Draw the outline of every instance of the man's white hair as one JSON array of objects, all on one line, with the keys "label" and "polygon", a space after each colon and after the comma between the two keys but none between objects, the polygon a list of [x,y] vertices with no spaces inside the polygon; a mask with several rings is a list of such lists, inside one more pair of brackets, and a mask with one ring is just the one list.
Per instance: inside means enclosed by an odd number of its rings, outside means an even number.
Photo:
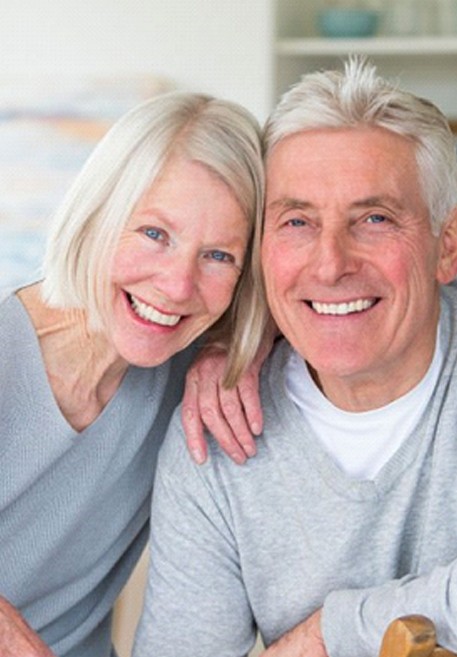
[{"label": "man's white hair", "polygon": [[414,143],[423,196],[428,206],[433,230],[438,234],[451,209],[457,205],[457,163],[456,142],[445,116],[434,104],[402,89],[377,74],[375,66],[362,57],[354,56],[347,59],[343,71],[325,71],[308,74],[285,94],[268,121],[265,132],[265,145],[267,156],[278,141],[299,132],[316,129],[356,127],[362,125],[381,127],[408,138]]}]

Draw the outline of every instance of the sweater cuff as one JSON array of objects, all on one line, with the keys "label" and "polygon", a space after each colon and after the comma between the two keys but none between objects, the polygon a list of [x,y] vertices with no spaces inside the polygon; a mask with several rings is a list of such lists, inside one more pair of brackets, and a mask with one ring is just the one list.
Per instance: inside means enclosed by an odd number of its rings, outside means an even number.
[{"label": "sweater cuff", "polygon": [[367,657],[371,657],[377,653],[376,638],[374,642],[375,648],[368,646],[366,642],[362,637],[360,623],[360,609],[363,605],[363,600],[367,594],[367,589],[333,591],[327,596],[323,605],[321,627],[325,648],[329,657]]}]

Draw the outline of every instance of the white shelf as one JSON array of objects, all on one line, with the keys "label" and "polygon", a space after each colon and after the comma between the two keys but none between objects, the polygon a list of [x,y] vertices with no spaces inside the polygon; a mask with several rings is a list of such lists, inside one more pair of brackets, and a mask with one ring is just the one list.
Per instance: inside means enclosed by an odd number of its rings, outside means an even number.
[{"label": "white shelf", "polygon": [[430,55],[451,56],[457,55],[457,37],[423,36],[393,37],[373,37],[352,39],[340,38],[320,38],[316,37],[304,38],[289,38],[278,40],[275,49],[278,56],[327,56],[344,55],[352,52],[369,55],[396,56],[401,55],[424,56]]}]

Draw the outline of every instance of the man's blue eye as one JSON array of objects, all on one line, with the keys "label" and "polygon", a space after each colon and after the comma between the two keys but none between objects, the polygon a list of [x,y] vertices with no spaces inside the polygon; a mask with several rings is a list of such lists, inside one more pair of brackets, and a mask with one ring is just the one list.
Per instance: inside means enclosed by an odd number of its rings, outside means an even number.
[{"label": "man's blue eye", "polygon": [[305,225],[305,221],[302,219],[297,218],[293,218],[288,221],[288,225],[292,226],[293,227],[300,227]]},{"label": "man's blue eye", "polygon": [[369,223],[376,224],[383,223],[386,221],[386,217],[384,215],[378,214],[372,214],[367,218],[367,222]]},{"label": "man's blue eye", "polygon": [[216,250],[214,250],[209,252],[209,257],[213,260],[220,262],[225,262],[230,263],[234,262],[234,257],[230,254],[222,251]]}]

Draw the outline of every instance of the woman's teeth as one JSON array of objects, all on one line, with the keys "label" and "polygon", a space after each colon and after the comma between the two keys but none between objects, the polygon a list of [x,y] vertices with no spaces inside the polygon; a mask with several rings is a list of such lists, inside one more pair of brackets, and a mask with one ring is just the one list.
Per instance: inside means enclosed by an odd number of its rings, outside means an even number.
[{"label": "woman's teeth", "polygon": [[143,319],[154,323],[166,326],[174,326],[181,320],[181,315],[167,314],[162,313],[150,306],[140,301],[132,295],[130,297],[131,301],[131,305],[136,314]]},{"label": "woman's teeth", "polygon": [[359,300],[342,303],[331,303],[311,302],[311,306],[316,313],[323,315],[347,315],[353,313],[357,313],[368,309],[374,305],[375,301],[374,299],[357,299]]}]

